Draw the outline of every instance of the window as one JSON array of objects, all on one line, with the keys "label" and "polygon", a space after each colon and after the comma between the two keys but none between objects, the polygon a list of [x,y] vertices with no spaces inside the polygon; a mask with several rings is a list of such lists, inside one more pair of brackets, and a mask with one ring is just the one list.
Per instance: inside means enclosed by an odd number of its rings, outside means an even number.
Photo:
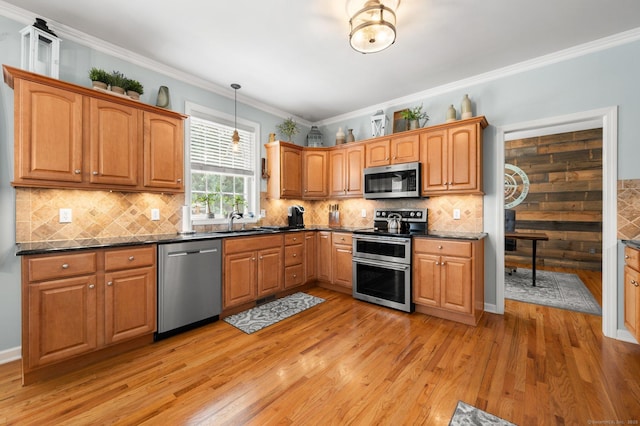
[{"label": "window", "polygon": [[256,216],[255,211],[259,209],[258,192],[257,142],[259,133],[259,125],[238,119],[238,130],[240,138],[240,150],[233,153],[231,140],[234,129],[234,120],[233,116],[187,103],[187,112],[190,116],[188,127],[190,183],[189,190],[193,220],[215,221],[226,218],[231,211],[237,210],[244,215],[245,220],[250,221]]}]

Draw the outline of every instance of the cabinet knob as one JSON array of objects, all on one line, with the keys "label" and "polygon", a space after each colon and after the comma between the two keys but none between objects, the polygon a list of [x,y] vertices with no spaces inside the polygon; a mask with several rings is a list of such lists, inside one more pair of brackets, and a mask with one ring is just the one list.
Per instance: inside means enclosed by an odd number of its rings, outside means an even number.
[{"label": "cabinet knob", "polygon": [[297,276],[297,274],[293,274],[293,278],[296,278]]},{"label": "cabinet knob", "polygon": [[65,263],[63,264],[62,265],[62,269],[67,269],[69,268],[69,264]]},{"label": "cabinet knob", "polygon": [[443,261],[441,264],[441,266],[445,266],[446,262]]},{"label": "cabinet knob", "polygon": [[627,255],[624,256],[625,259],[629,259],[630,257]]},{"label": "cabinet knob", "polygon": [[437,267],[438,266],[440,265],[440,262],[437,262],[435,263]]},{"label": "cabinet knob", "polygon": [[306,193],[309,191],[306,189],[303,191]]},{"label": "cabinet knob", "polygon": [[114,282],[111,281],[107,282],[108,287],[109,286],[112,286],[114,284],[112,283]]},{"label": "cabinet knob", "polygon": [[129,256],[128,260],[131,261],[133,261],[135,259],[134,256]]},{"label": "cabinet knob", "polygon": [[91,289],[95,288],[95,285],[93,284],[89,284],[89,289]]},{"label": "cabinet knob", "polygon": [[294,236],[293,241],[297,241],[297,237],[295,237]]},{"label": "cabinet knob", "polygon": [[181,183],[182,181],[182,179],[177,179],[177,183]]},{"label": "cabinet knob", "polygon": [[440,244],[438,247],[438,249],[442,249],[443,248]]},{"label": "cabinet knob", "polygon": [[631,284],[632,284],[637,287],[640,285],[634,280],[631,280]]},{"label": "cabinet knob", "polygon": [[293,257],[296,257],[298,255],[295,253],[294,252]]},{"label": "cabinet knob", "polygon": [[97,175],[100,174],[96,171],[93,171],[92,173],[93,175]]},{"label": "cabinet knob", "polygon": [[75,169],[74,172],[76,174],[80,174],[81,172],[81,170],[79,169]]},{"label": "cabinet knob", "polygon": [[254,257],[252,257],[251,260],[254,261],[257,259]]},{"label": "cabinet knob", "polygon": [[263,256],[261,256],[260,255],[259,260],[262,260],[263,258]]}]

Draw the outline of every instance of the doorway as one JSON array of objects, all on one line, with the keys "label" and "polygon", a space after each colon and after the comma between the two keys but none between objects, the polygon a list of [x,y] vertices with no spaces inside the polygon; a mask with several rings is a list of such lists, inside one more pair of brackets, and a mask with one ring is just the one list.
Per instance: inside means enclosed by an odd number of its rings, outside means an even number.
[{"label": "doorway", "polygon": [[[505,140],[519,139],[598,128],[602,128],[603,159],[602,178],[602,200],[603,204],[602,215],[602,318],[603,335],[616,338],[617,330],[617,249],[616,226],[617,206],[617,107],[602,109],[505,126],[498,130],[496,140],[496,164],[505,165],[504,156]],[[504,315],[504,266],[505,262],[504,247],[504,214],[496,214],[496,312]],[[504,194],[505,188],[503,176],[496,178],[496,194]],[[496,196],[496,212],[504,212],[504,197]]]}]

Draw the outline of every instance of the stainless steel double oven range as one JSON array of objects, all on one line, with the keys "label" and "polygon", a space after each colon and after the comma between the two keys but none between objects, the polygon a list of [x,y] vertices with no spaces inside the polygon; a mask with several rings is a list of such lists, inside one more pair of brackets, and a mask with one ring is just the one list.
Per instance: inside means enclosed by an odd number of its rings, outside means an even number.
[{"label": "stainless steel double oven range", "polygon": [[357,230],[353,232],[353,297],[358,299],[407,312],[413,312],[414,306],[412,302],[412,270],[411,266],[412,252],[412,235],[423,235],[427,233],[427,209],[411,208],[401,209],[374,209],[374,228]]}]

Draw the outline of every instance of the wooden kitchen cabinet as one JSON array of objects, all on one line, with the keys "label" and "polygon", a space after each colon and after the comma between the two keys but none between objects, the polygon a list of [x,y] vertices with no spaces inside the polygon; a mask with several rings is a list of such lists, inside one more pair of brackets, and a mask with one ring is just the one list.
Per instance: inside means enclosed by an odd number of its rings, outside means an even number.
[{"label": "wooden kitchen cabinet", "polygon": [[374,167],[395,164],[419,161],[419,133],[413,132],[412,133],[394,137],[387,139],[378,140],[367,143],[366,148],[366,167]]},{"label": "wooden kitchen cabinet", "polygon": [[625,245],[624,289],[624,324],[627,329],[634,337],[640,343],[640,250]]},{"label": "wooden kitchen cabinet", "polygon": [[113,249],[90,250],[56,254],[41,254],[22,257],[22,333],[23,385],[39,379],[71,370],[85,364],[152,341],[156,325],[156,245],[150,245]]},{"label": "wooden kitchen cabinet", "polygon": [[14,134],[14,178],[12,185],[16,187],[31,187],[161,192],[183,192],[183,122],[185,115],[106,93],[4,65],[3,69],[5,82],[14,89],[14,114],[16,124]]},{"label": "wooden kitchen cabinet", "polygon": [[222,300],[224,309],[255,301],[257,299],[283,290],[283,237],[281,233],[276,235],[257,236],[238,238],[228,238],[223,241],[223,248],[224,256]]},{"label": "wooden kitchen cabinet", "polygon": [[329,195],[332,197],[357,197],[363,195],[363,179],[362,174],[364,166],[365,156],[365,145],[361,143],[357,144],[350,144],[333,148],[329,153],[329,170],[330,188]]},{"label": "wooden kitchen cabinet", "polygon": [[413,263],[413,301],[416,305],[416,311],[472,325],[476,325],[484,309],[484,240],[463,241],[442,239],[416,238],[414,242]]},{"label": "wooden kitchen cabinet", "polygon": [[305,283],[305,232],[293,232],[284,234],[284,288],[288,289],[299,286]]},{"label": "wooden kitchen cabinet", "polygon": [[309,231],[304,233],[304,259],[305,257],[304,266],[304,282],[307,283],[313,281],[317,279],[317,233],[314,231]]},{"label": "wooden kitchen cabinet", "polygon": [[332,283],[350,289],[352,288],[352,236],[350,233],[338,232],[333,232],[332,239]]},{"label": "wooden kitchen cabinet", "polygon": [[317,279],[321,281],[331,282],[332,278],[332,232],[328,231],[319,231],[317,235],[318,263],[317,261]]},{"label": "wooden kitchen cabinet", "polygon": [[484,117],[477,117],[452,126],[440,126],[420,134],[420,160],[422,164],[422,195],[427,196],[459,193],[470,194],[482,194],[482,130],[488,125]]},{"label": "wooden kitchen cabinet", "polygon": [[309,148],[302,151],[302,196],[306,199],[322,199],[327,197],[329,184],[328,181],[328,153],[326,149]]},{"label": "wooden kitchen cabinet", "polygon": [[277,141],[265,144],[267,159],[267,172],[268,176],[267,185],[267,197],[271,199],[292,198],[302,198],[302,176],[301,172],[302,162],[302,147],[296,145],[291,143]]}]

